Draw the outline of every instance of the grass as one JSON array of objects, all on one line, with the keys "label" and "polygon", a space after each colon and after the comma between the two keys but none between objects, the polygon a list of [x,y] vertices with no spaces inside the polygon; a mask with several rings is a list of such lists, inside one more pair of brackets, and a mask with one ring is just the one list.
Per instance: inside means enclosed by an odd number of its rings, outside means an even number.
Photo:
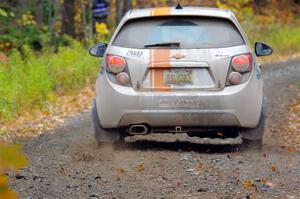
[{"label": "grass", "polygon": [[35,54],[30,48],[25,46],[21,55],[18,50],[13,51],[9,57],[8,62],[0,62],[0,120],[8,120],[20,114],[24,111],[46,107],[48,103],[55,100],[58,95],[65,94],[76,91],[78,91],[95,80],[98,71],[99,63],[99,59],[96,59],[90,56],[85,48],[79,42],[74,42],[68,47],[62,47],[57,54],[43,53],[45,54]]},{"label": "grass", "polygon": [[280,24],[264,25],[253,25],[255,24],[249,25],[243,25],[247,33],[249,39],[253,46],[256,41],[260,41],[265,43],[269,45],[273,48],[274,52],[270,59],[275,60],[280,57],[287,57],[296,54],[300,53],[300,25],[295,24],[293,25],[284,25]]}]

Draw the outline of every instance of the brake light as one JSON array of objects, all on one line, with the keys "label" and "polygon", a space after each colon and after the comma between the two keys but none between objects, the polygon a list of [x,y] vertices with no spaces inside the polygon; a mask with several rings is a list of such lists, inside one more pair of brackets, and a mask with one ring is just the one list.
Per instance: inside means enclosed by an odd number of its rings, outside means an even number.
[{"label": "brake light", "polygon": [[232,68],[237,72],[243,73],[251,71],[252,67],[252,58],[250,52],[249,54],[241,55],[240,55],[233,57],[232,61],[231,62]]},{"label": "brake light", "polygon": [[238,55],[233,57],[231,60],[227,79],[226,86],[237,85],[246,82],[250,78],[253,65],[252,56],[251,52],[246,54]]},{"label": "brake light", "polygon": [[127,64],[126,59],[120,56],[108,54],[106,56],[106,69],[108,73],[108,78],[113,82],[123,86],[130,86],[130,79],[129,72],[127,68]]},{"label": "brake light", "polygon": [[110,55],[107,55],[106,58],[106,66],[109,71],[116,74],[122,72],[126,67],[126,61],[123,57]]}]

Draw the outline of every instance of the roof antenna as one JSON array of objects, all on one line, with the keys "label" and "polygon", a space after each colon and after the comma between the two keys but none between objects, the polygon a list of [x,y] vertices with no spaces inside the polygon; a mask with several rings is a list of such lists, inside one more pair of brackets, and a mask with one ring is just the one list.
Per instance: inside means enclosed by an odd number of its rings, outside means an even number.
[{"label": "roof antenna", "polygon": [[183,9],[183,8],[180,4],[179,2],[175,9]]}]

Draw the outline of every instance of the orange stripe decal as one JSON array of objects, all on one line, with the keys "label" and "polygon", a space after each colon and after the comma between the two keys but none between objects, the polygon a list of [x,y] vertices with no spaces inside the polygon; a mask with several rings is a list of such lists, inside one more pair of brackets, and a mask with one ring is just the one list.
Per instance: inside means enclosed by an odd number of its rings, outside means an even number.
[{"label": "orange stripe decal", "polygon": [[[149,75],[150,81],[149,80],[150,84],[149,86],[151,92],[152,91],[153,79],[153,69],[151,68],[149,68],[149,73],[150,73]],[[151,65],[153,61],[152,58],[152,53],[153,55],[152,50],[151,48],[150,51],[150,65]]]},{"label": "orange stripe decal", "polygon": [[[171,89],[170,85],[165,85],[164,82],[164,74],[165,70],[171,67],[170,62],[170,49],[150,49],[150,59],[149,76],[150,80],[149,83],[150,91],[170,91]],[[169,7],[164,7],[160,8],[154,8],[150,9],[150,16],[166,16],[171,14],[171,8]]]},{"label": "orange stripe decal", "polygon": [[165,70],[171,67],[170,62],[170,49],[150,49],[150,59],[149,76],[150,90],[153,91],[170,91],[171,89],[170,85],[165,85],[164,80],[164,74]]},{"label": "orange stripe decal", "polygon": [[164,73],[165,69],[162,69],[165,68],[170,68],[170,49],[155,49],[154,52],[154,59],[155,63],[161,63],[159,66],[164,68],[154,69],[155,70],[154,77],[154,89],[166,91],[172,90],[170,89],[170,85],[165,85],[164,82]]},{"label": "orange stripe decal", "polygon": [[155,63],[159,62],[162,63],[161,67],[165,67],[169,68],[170,66],[170,49],[155,49],[154,52]]},{"label": "orange stripe decal", "polygon": [[152,12],[152,16],[161,16],[170,15],[171,13],[171,8],[169,7],[163,7],[161,8],[154,8]]}]

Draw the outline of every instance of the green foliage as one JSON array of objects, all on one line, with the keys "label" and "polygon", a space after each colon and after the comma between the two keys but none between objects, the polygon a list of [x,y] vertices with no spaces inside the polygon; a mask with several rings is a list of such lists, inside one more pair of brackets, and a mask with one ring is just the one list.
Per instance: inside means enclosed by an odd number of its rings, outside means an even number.
[{"label": "green foliage", "polygon": [[8,17],[8,13],[3,9],[0,8],[0,16],[3,17]]},{"label": "green foliage", "polygon": [[253,9],[251,5],[250,6],[251,0],[234,0],[228,1],[216,0],[216,6],[219,8],[227,9],[233,11],[237,16],[240,20],[244,20],[249,18],[253,13]]},{"label": "green foliage", "polygon": [[39,35],[42,33],[40,29],[36,26],[36,21],[35,23],[34,16],[30,13],[32,12],[27,12],[22,15],[20,19],[16,20],[15,16],[12,12],[6,11],[3,9],[1,9],[0,12],[1,33],[0,36],[0,50],[4,50],[6,51],[13,48],[20,48],[22,45],[27,44],[33,45],[33,43],[38,41],[40,40]]},{"label": "green foliage", "polygon": [[246,23],[248,24],[243,26],[248,34],[249,40],[250,38],[252,45],[256,41],[261,41],[271,45],[274,50],[274,55],[272,56],[280,55],[282,56],[287,55],[291,55],[300,52],[300,27],[296,25],[287,25],[277,24],[260,26],[256,24],[252,24]]},{"label": "green foliage", "polygon": [[98,65],[100,64],[99,60],[94,58],[89,55],[86,49],[82,48],[81,43],[75,42],[69,47],[64,47],[59,49],[59,53],[53,56],[51,61],[52,65],[51,66],[50,75],[55,78],[55,85],[56,91],[61,92],[69,92],[73,90],[79,89],[92,82],[91,80],[95,80],[96,75],[98,70]]},{"label": "green foliage", "polygon": [[58,93],[62,94],[82,89],[86,85],[94,81],[97,75],[99,60],[91,57],[83,46],[77,42],[72,42],[71,46],[67,47],[61,47],[58,53],[56,54],[45,53],[41,56],[32,51],[27,45],[22,48],[22,55],[18,50],[13,50],[8,59],[8,63],[0,62],[0,119],[8,119],[25,110],[30,110],[34,108],[39,108],[47,106],[47,102],[55,97]]},{"label": "green foliage", "polygon": [[48,93],[51,91],[54,86],[53,81],[49,75],[46,59],[39,59],[34,56],[28,50],[27,46],[25,52],[27,57],[26,61],[21,59],[21,54],[17,51],[15,49],[9,58],[9,63],[5,65],[0,65],[0,89],[1,94],[0,105],[0,116],[6,117],[11,117],[15,113],[21,108],[37,106],[41,104],[47,97]]}]

